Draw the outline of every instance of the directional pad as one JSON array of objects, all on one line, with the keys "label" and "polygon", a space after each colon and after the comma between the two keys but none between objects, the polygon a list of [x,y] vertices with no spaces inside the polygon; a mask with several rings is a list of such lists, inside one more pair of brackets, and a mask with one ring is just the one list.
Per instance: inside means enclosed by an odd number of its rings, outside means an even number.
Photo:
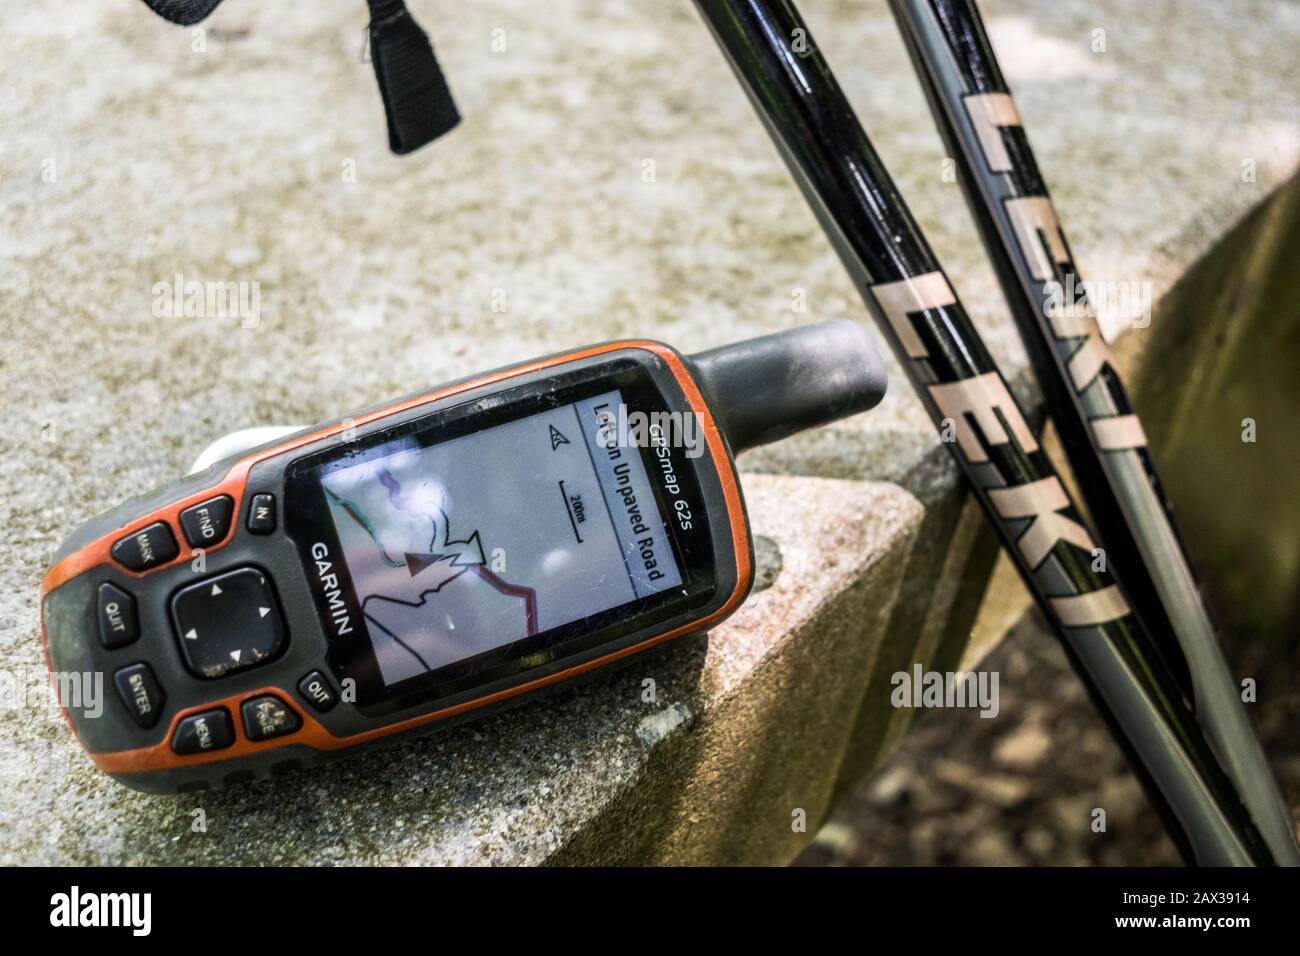
[{"label": "directional pad", "polygon": [[274,594],[263,572],[248,566],[214,576],[180,590],[172,599],[172,615],[179,643],[188,669],[197,676],[210,679],[220,677],[270,661],[280,652],[285,642],[284,625]]}]

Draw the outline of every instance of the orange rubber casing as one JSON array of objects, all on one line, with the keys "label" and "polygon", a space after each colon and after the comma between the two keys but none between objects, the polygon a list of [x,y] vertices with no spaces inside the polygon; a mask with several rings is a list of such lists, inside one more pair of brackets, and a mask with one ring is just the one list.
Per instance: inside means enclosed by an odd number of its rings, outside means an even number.
[{"label": "orange rubber casing", "polygon": [[[752,578],[752,559],[745,511],[732,458],[707,403],[681,356],[663,344],[646,341],[612,342],[538,360],[437,389],[255,451],[235,461],[214,484],[136,518],[64,556],[49,569],[42,582],[42,638],[47,665],[54,676],[44,610],[47,597],[73,579],[108,564],[129,577],[139,578],[163,572],[190,559],[182,547],[176,559],[143,572],[130,572],[113,562],[110,549],[115,541],[159,520],[176,529],[180,511],[221,493],[232,497],[234,518],[241,514],[249,472],[257,463],[390,416],[517,377],[625,349],[641,349],[654,354],[668,367],[700,423],[719,478],[731,529],[737,582],[722,606],[699,619],[595,659],[464,702],[347,736],[335,736],[302,703],[275,686],[225,695],[220,693],[202,704],[173,713],[162,741],[149,746],[110,752],[87,752],[97,766],[110,774],[136,774],[223,761],[289,746],[308,747],[319,752],[335,752],[398,734],[513,698],[575,677],[686,633],[706,628],[731,614],[746,597]],[[273,693],[285,700],[299,716],[303,726],[295,733],[262,741],[248,740],[238,720],[234,720],[235,743],[224,749],[184,756],[176,754],[169,745],[180,721],[191,714],[223,706],[236,715],[241,701],[259,693]],[[239,530],[235,526],[224,540],[206,550],[213,554],[228,544]],[[61,701],[66,719],[77,730],[65,703]]]}]

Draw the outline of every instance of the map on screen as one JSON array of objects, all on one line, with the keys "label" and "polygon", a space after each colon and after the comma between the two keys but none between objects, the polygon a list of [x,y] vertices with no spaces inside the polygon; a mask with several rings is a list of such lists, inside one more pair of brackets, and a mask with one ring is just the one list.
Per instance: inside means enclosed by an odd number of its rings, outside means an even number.
[{"label": "map on screen", "polygon": [[682,576],[638,449],[611,439],[622,397],[616,389],[424,448],[407,438],[382,447],[367,460],[332,471],[320,479],[384,682],[390,685],[681,584]]}]

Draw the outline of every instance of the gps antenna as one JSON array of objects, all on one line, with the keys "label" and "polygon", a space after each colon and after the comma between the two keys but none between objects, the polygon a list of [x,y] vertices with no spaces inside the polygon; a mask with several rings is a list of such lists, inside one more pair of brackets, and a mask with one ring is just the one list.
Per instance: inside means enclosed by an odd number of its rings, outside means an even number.
[{"label": "gps antenna", "polygon": [[887,385],[882,362],[869,332],[855,321],[839,320],[815,324],[748,340],[699,353],[689,359],[715,411],[716,418],[734,454],[787,437],[795,433],[869,410],[881,401]]}]

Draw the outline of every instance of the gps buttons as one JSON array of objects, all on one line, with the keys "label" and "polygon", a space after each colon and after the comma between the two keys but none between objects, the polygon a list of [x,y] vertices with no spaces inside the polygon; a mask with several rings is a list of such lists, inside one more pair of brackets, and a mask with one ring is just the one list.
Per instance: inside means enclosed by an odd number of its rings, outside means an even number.
[{"label": "gps buttons", "polygon": [[299,693],[319,712],[324,713],[332,709],[338,702],[337,696],[329,682],[320,671],[312,671],[302,678],[298,685]]},{"label": "gps buttons", "polygon": [[192,715],[181,720],[172,739],[172,750],[181,755],[190,755],[222,749],[231,746],[234,742],[234,733],[229,714],[223,707]]},{"label": "gps buttons", "polygon": [[292,733],[301,728],[301,720],[297,713],[278,697],[269,694],[250,698],[241,704],[241,712],[246,737],[251,741],[260,741]]},{"label": "gps buttons", "polygon": [[114,681],[120,697],[136,723],[143,729],[148,729],[156,724],[166,697],[150,667],[144,663],[137,663],[118,670],[114,675]]},{"label": "gps buttons", "polygon": [[179,552],[178,546],[170,527],[164,522],[158,521],[116,541],[111,548],[112,558],[128,569],[137,572],[144,571],[169,561],[176,557]]},{"label": "gps buttons", "polygon": [[180,511],[179,520],[186,539],[192,547],[205,547],[219,542],[225,538],[229,529],[233,503],[229,496],[222,495]]},{"label": "gps buttons", "polygon": [[172,616],[178,640],[188,669],[198,677],[213,679],[269,661],[281,650],[285,642],[284,628],[276,599],[263,572],[256,568],[245,567],[211,577],[182,589],[172,599]]},{"label": "gps buttons", "polygon": [[275,530],[276,524],[276,514],[275,499],[273,495],[262,493],[252,497],[247,519],[247,527],[250,532],[257,534],[269,534]]},{"label": "gps buttons", "polygon": [[112,649],[123,647],[137,640],[140,634],[135,598],[131,594],[111,583],[103,582],[98,589],[97,610],[100,640],[105,648]]}]

